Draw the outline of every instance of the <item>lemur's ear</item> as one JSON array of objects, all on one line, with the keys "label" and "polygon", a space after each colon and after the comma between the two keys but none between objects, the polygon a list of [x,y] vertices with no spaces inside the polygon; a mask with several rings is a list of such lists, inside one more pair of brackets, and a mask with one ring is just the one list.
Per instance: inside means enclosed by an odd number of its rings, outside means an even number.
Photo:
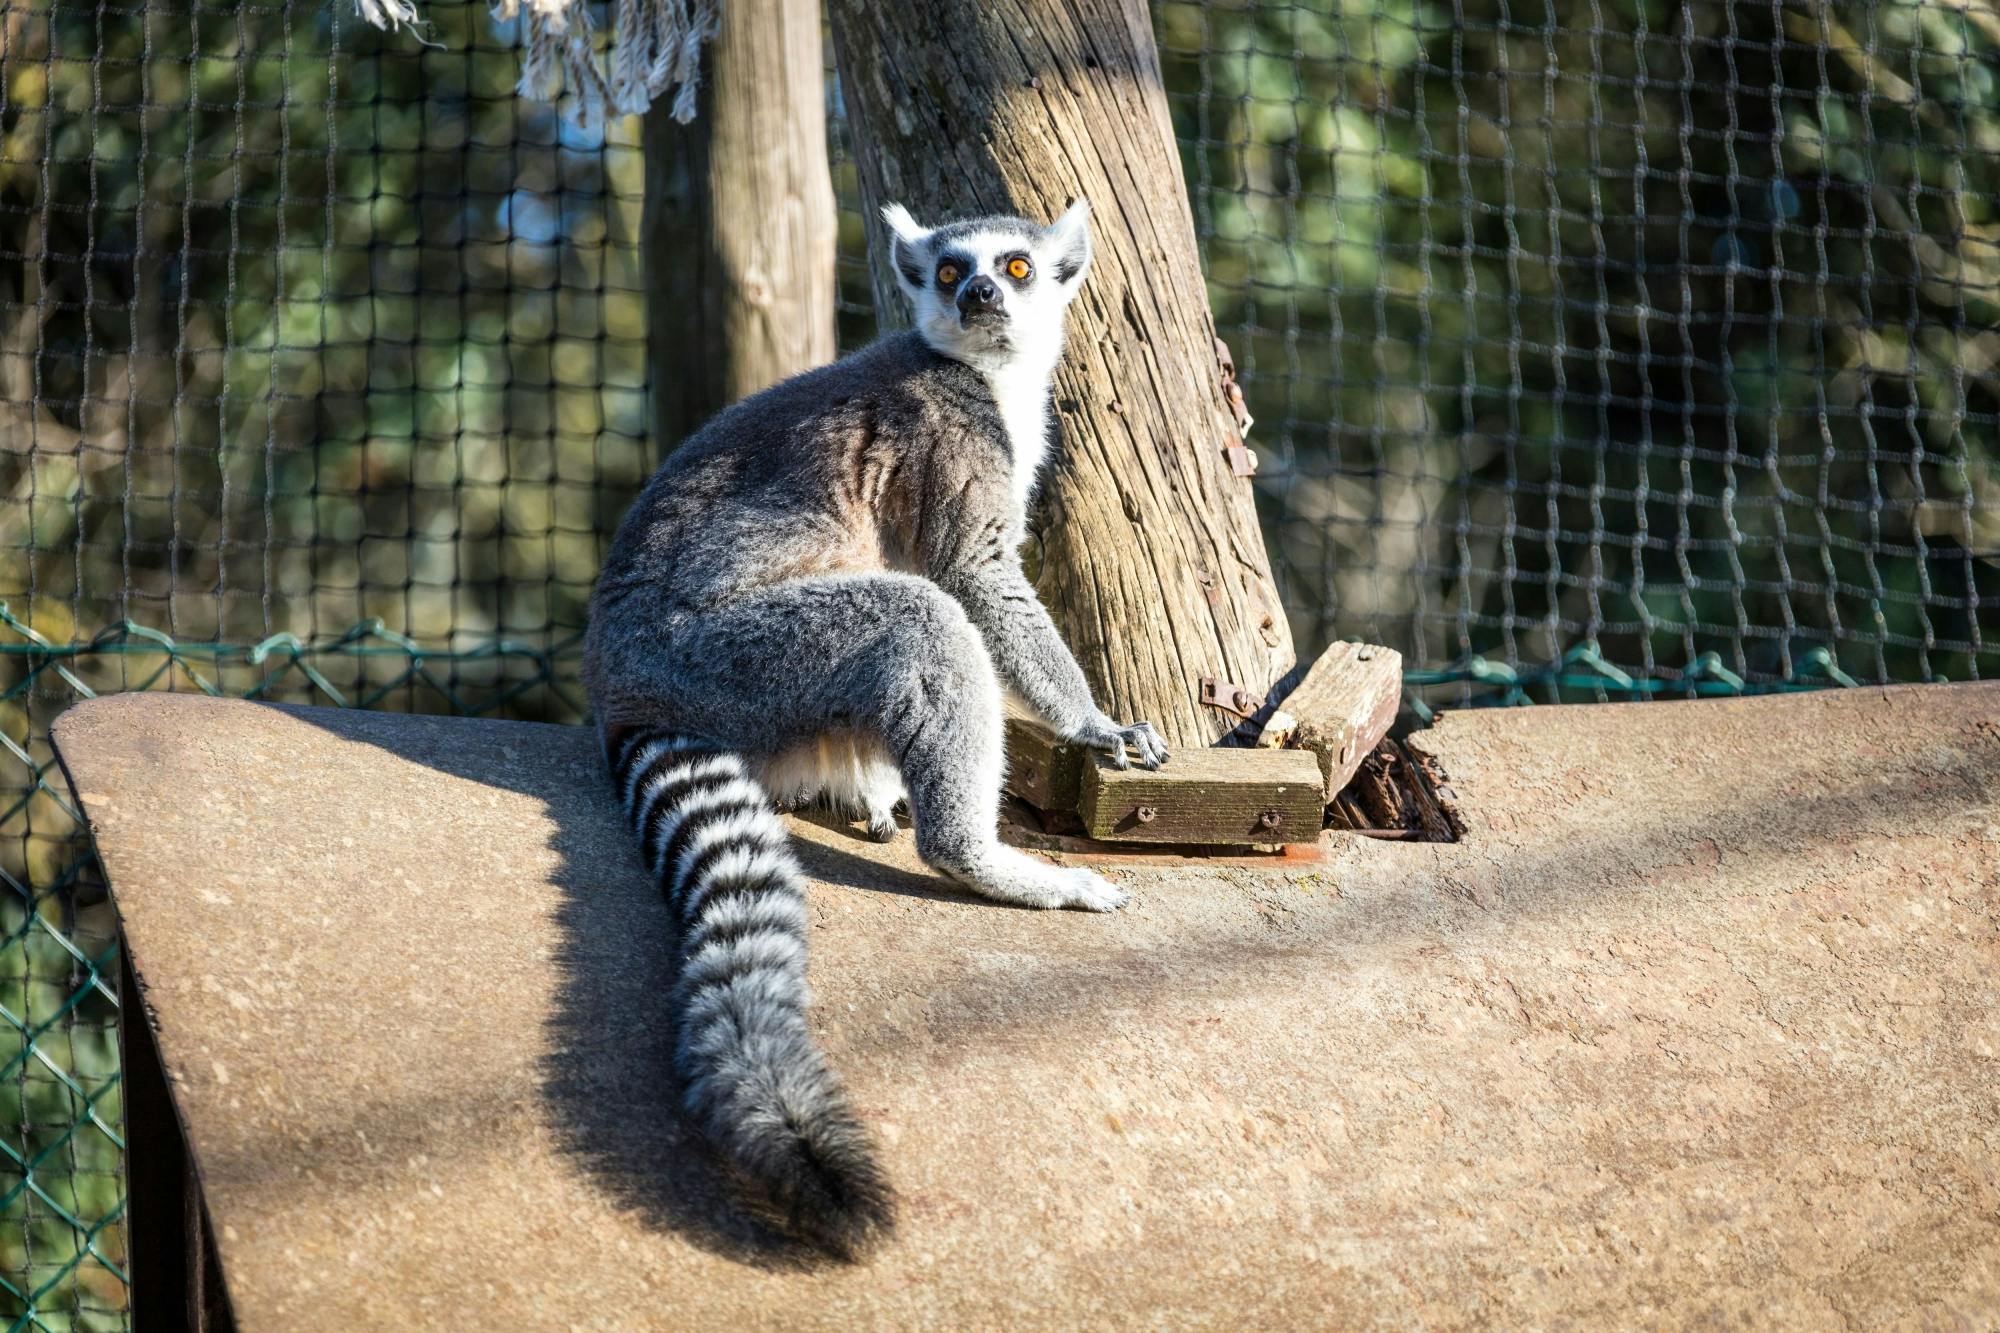
[{"label": "lemur's ear", "polygon": [[1056,278],[1059,284],[1072,291],[1078,288],[1091,263],[1092,253],[1089,225],[1091,208],[1087,200],[1080,197],[1068,210],[1044,231],[1045,243],[1050,251]]},{"label": "lemur's ear", "polygon": [[892,267],[905,287],[913,291],[924,287],[924,274],[919,249],[931,233],[931,229],[920,226],[901,203],[891,203],[882,208],[881,215],[890,230],[890,247]]}]

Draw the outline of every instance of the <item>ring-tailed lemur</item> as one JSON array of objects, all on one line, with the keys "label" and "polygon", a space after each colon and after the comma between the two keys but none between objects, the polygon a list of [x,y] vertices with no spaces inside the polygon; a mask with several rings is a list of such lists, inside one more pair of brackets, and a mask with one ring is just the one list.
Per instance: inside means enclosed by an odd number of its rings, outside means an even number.
[{"label": "ring-tailed lemur", "polygon": [[675,1051],[686,1107],[763,1206],[805,1238],[850,1255],[890,1225],[891,1199],[868,1139],[807,1033],[803,880],[773,808],[824,799],[892,838],[894,804],[907,797],[921,858],[979,894],[1028,907],[1115,910],[1126,896],[1094,872],[1050,865],[998,842],[1003,686],[1011,688],[1060,733],[1126,766],[1128,746],[1148,768],[1168,757],[1151,725],[1122,726],[1102,712],[1019,565],[1026,509],[1049,440],[1051,376],[1061,352],[1064,315],[1091,262],[1087,204],[1079,202],[1047,229],[1010,216],[921,228],[900,205],[886,209],[895,277],[913,304],[916,328],[758,394],[724,411],[677,449],[636,502],[616,536],[593,600],[584,672],[616,782],[683,931]]}]

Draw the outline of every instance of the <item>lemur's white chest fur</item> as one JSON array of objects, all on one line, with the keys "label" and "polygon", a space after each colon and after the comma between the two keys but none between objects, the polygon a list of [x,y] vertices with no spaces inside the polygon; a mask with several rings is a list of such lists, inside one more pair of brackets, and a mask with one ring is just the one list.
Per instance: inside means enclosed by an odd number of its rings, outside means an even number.
[{"label": "lemur's white chest fur", "polygon": [[1011,367],[985,374],[1008,437],[1013,461],[1013,488],[1018,518],[1023,518],[1035,491],[1048,447],[1051,369]]}]

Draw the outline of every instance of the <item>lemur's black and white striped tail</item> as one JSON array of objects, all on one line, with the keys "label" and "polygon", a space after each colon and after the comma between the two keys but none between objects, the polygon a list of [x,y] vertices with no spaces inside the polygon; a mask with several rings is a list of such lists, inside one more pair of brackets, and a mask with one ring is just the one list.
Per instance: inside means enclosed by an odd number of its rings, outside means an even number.
[{"label": "lemur's black and white striped tail", "polygon": [[789,849],[787,831],[739,758],[657,729],[640,729],[608,741],[606,753],[650,870],[658,878],[681,927],[681,965],[673,1002],[676,1065],[685,1106],[757,1202],[792,1232],[836,1254],[855,1258],[892,1225],[892,1195],[865,1130],[854,1117],[838,1081],[811,1042],[805,1018],[806,917],[801,872]]}]

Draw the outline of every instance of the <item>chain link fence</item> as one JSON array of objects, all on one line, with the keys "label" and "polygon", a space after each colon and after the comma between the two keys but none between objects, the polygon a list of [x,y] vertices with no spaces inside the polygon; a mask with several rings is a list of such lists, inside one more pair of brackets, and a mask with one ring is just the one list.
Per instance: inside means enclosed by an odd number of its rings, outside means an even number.
[{"label": "chain link fence", "polygon": [[354,706],[580,720],[574,651],[603,544],[653,463],[647,428],[644,301],[637,243],[644,177],[634,121],[586,132],[517,97],[518,35],[479,4],[431,0],[420,32],[384,36],[340,4],[13,1],[0,14],[0,604],[0,1199],[0,1313],[13,1328],[94,1329],[126,1327],[122,1105],[118,1084],[115,921],[47,742],[49,720],[73,700],[109,690],[160,688]]},{"label": "chain link fence", "polygon": [[2000,13],[1986,0],[1940,3],[1371,0],[1355,5],[1165,3],[1159,35],[1217,314],[1259,424],[1265,528],[1301,641],[1360,636],[1398,646],[1441,700],[1639,696],[1847,681],[1973,679],[2000,669],[1994,614],[2000,610],[2000,218]]},{"label": "chain link fence", "polygon": [[[1161,0],[1154,12],[1216,315],[1252,409],[1264,526],[1303,653],[1341,636],[1388,642],[1406,653],[1417,705],[1735,692],[1863,681],[1971,679],[2000,671],[2000,16],[1992,1],[1821,3]],[[48,721],[74,698],[115,689],[171,688],[309,702],[576,721],[575,640],[603,544],[649,470],[636,123],[585,132],[513,97],[518,34],[476,4],[430,3],[422,36],[377,34],[337,4],[13,1],[0,9],[0,944],[0,1307],[13,1328],[117,1329],[127,1325],[114,919],[46,742]],[[834,89],[833,154],[842,199],[841,340],[854,347],[874,328],[851,155]]]}]

